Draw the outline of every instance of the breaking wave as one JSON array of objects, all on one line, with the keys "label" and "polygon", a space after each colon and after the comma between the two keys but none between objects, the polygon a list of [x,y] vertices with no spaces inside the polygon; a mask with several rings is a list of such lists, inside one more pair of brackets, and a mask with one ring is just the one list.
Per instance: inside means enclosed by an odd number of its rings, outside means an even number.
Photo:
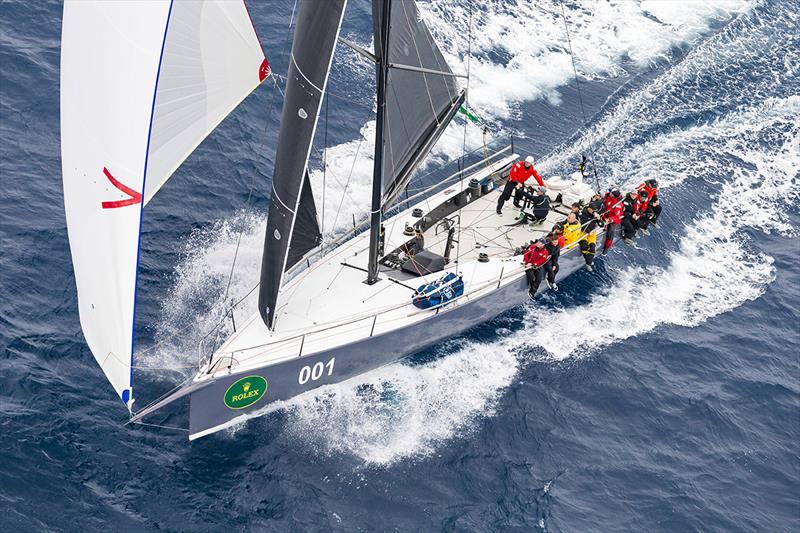
[{"label": "breaking wave", "polygon": [[[495,119],[503,119],[520,113],[520,104],[542,98],[554,103],[560,103],[559,88],[572,83],[573,73],[561,11],[562,1],[508,2],[504,0],[488,0],[479,8],[458,0],[422,4],[424,17],[439,43],[443,43],[448,61],[456,71],[467,72],[467,49],[472,48],[470,67],[470,100],[473,107]],[[619,77],[663,59],[670,59],[676,47],[693,44],[718,24],[749,8],[750,2],[736,0],[689,3],[677,1],[646,0],[641,2],[584,2],[567,6],[565,12],[579,74],[586,78]],[[471,17],[473,32],[468,33]]]},{"label": "breaking wave", "polygon": [[[470,72],[469,103],[500,134],[507,118],[520,118],[523,104],[541,99],[560,104],[560,89],[573,83],[573,73],[559,1],[509,3],[505,0],[491,0],[478,6],[458,0],[420,3],[421,13],[455,72]],[[671,58],[676,47],[692,45],[717,25],[746,10],[751,3],[737,0],[692,3],[664,1],[622,2],[588,2],[566,11],[579,74],[586,79],[621,78],[657,61]],[[369,207],[373,165],[371,140],[375,134],[375,121],[369,120],[354,140],[327,148],[327,173],[329,178],[324,213],[320,213],[324,232],[336,232],[350,226],[352,215],[365,216]],[[456,117],[425,162],[433,166],[459,156],[464,146],[469,150],[480,147],[484,140],[480,127]],[[364,61],[344,49],[349,61],[343,62],[353,77],[369,85],[373,70],[363,68]],[[322,171],[318,168],[311,173],[313,184],[323,183]],[[314,188],[318,210],[323,205],[321,187]],[[467,30],[471,24],[473,29],[471,38]]]}]

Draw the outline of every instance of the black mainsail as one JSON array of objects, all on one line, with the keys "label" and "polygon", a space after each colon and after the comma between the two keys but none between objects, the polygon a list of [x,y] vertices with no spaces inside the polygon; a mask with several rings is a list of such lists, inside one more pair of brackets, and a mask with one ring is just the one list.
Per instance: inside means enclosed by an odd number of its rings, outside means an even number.
[{"label": "black mainsail", "polygon": [[259,294],[259,311],[266,325],[271,329],[274,324],[277,299],[285,271],[321,241],[307,168],[313,138],[345,7],[346,0],[300,0],[298,8],[278,141],[262,265]]}]

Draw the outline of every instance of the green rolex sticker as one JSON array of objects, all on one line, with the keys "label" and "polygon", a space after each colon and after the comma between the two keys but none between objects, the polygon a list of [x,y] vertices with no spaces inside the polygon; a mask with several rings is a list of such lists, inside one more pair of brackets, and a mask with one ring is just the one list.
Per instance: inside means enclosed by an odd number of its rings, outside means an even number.
[{"label": "green rolex sticker", "polygon": [[230,386],[227,390],[224,397],[224,402],[227,407],[231,409],[241,409],[249,406],[255,403],[263,397],[268,387],[267,381],[262,376],[248,376],[237,381]]}]

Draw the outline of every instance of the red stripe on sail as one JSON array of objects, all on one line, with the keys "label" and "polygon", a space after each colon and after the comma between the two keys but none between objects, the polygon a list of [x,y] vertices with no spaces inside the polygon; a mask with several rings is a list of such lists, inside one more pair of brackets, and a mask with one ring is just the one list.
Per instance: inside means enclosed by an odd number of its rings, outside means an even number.
[{"label": "red stripe on sail", "polygon": [[113,186],[131,197],[123,200],[111,201],[104,201],[101,205],[103,209],[118,208],[137,204],[142,201],[142,194],[125,185],[112,176],[105,166],[102,171]]},{"label": "red stripe on sail", "polygon": [[262,82],[269,76],[270,72],[270,66],[265,56],[262,62],[259,69],[259,80]]}]

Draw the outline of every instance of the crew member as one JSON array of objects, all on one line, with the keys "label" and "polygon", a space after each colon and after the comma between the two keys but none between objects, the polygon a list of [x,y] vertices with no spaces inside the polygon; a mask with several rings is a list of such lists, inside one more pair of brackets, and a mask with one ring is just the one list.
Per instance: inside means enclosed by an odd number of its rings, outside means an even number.
[{"label": "crew member", "polygon": [[621,223],[623,241],[627,244],[633,244],[636,230],[638,226],[639,210],[640,205],[638,201],[638,196],[636,192],[628,192],[622,201],[623,213]]},{"label": "crew member", "polygon": [[519,161],[513,165],[509,173],[509,176],[497,204],[496,214],[502,214],[502,206],[511,196],[512,192],[516,190],[514,202],[515,207],[520,207],[519,202],[524,184],[532,175],[540,186],[544,186],[544,182],[534,167],[534,158],[530,155],[523,161]]},{"label": "crew member", "polygon": [[596,250],[596,236],[595,229],[597,228],[600,217],[595,211],[591,203],[584,208],[578,220],[584,237],[579,241],[579,247],[584,258],[587,270],[593,272],[593,262]]},{"label": "crew member", "polygon": [[574,212],[570,212],[563,224],[564,246],[569,246],[579,241],[582,235],[581,225]]},{"label": "crew member", "polygon": [[650,224],[656,225],[656,221],[661,212],[661,208],[657,193],[658,193],[658,183],[656,179],[648,179],[637,187],[638,192],[644,190],[647,194],[648,210],[647,208],[648,219]]},{"label": "crew member", "polygon": [[531,203],[534,223],[539,223],[545,220],[549,213],[550,209],[550,202],[549,198],[546,194],[546,188],[542,186],[536,188],[536,195],[532,198]]},{"label": "crew member", "polygon": [[559,270],[558,259],[559,261],[561,247],[559,243],[560,239],[558,233],[550,232],[546,238],[545,248],[550,256],[550,267],[547,273],[547,282],[550,288],[554,291],[558,291],[558,286],[555,282],[555,278]]},{"label": "crew member", "polygon": [[541,282],[546,276],[549,269],[549,254],[545,247],[544,239],[540,239],[531,244],[523,256],[523,261],[526,266],[526,276],[528,281],[529,297],[533,300]]},{"label": "crew member", "polygon": [[557,237],[558,241],[559,248],[563,248],[565,244],[565,239],[563,233],[563,223],[560,222],[553,225],[552,231],[553,235]]},{"label": "crew member", "polygon": [[651,213],[649,209],[648,193],[644,190],[640,190],[638,193],[638,197],[636,207],[638,217],[637,224],[637,229],[641,230],[644,235],[649,235],[648,224],[649,226]]},{"label": "crew member", "polygon": [[603,200],[600,194],[594,194],[591,198],[588,205],[592,207],[594,213],[598,215],[602,214],[603,208]]},{"label": "crew member", "polygon": [[606,236],[602,254],[606,255],[607,251],[612,247],[614,238],[621,224],[623,214],[622,197],[621,193],[618,188],[614,187],[604,196],[604,203],[603,220],[606,226]]}]

